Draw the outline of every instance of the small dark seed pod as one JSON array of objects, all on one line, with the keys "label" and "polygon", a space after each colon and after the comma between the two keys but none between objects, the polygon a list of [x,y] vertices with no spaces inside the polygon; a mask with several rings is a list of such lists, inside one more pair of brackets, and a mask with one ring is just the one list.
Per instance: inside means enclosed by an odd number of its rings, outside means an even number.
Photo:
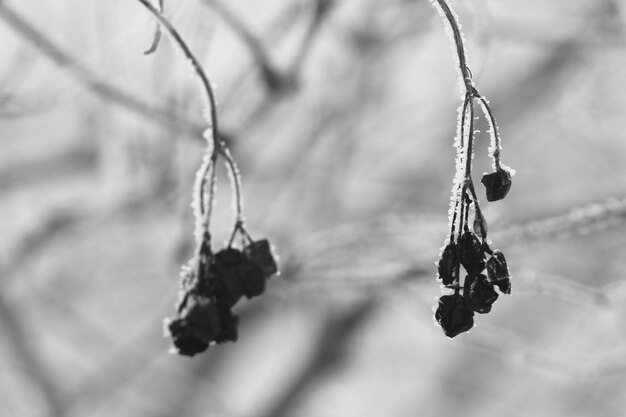
[{"label": "small dark seed pod", "polygon": [[435,313],[435,318],[442,328],[447,337],[452,338],[463,332],[467,331],[472,328],[474,323],[473,316],[473,312],[467,305],[463,298],[459,293],[454,295],[445,295],[439,298],[438,307]]},{"label": "small dark seed pod", "polygon": [[498,286],[501,292],[506,294],[510,294],[511,288],[510,276],[505,258],[502,252],[495,250],[486,265],[487,269],[488,279],[491,284]]},{"label": "small dark seed pod", "polygon": [[210,344],[221,331],[221,324],[220,313],[216,305],[205,299],[201,299],[191,296],[188,300],[184,309],[177,317],[169,321],[167,327],[173,343],[179,354],[187,356],[193,356],[198,353],[204,352],[208,348]]},{"label": "small dark seed pod", "polygon": [[220,320],[220,330],[214,339],[216,343],[235,342],[238,340],[238,332],[239,318],[237,315],[233,314],[231,310],[227,308],[220,308],[219,314]]},{"label": "small dark seed pod", "polygon": [[457,259],[456,252],[456,245],[453,243],[449,243],[445,248],[438,263],[438,277],[444,285],[453,285],[455,278],[455,271],[459,263]]},{"label": "small dark seed pod", "polygon": [[243,291],[241,287],[240,277],[238,272],[238,268],[227,268],[219,271],[215,276],[214,294],[216,299],[221,306],[224,306],[229,308],[235,305],[243,295]]},{"label": "small dark seed pod", "polygon": [[460,242],[460,262],[469,274],[477,274],[483,271],[485,267],[485,254],[481,243],[477,237],[472,233],[466,230],[461,237]]},{"label": "small dark seed pod", "polygon": [[277,264],[272,252],[270,242],[266,239],[256,241],[252,242],[244,248],[244,253],[251,259],[260,265],[264,272],[266,279],[278,272]]},{"label": "small dark seed pod", "polygon": [[495,290],[492,284],[488,283],[486,275],[479,274],[477,275],[469,275],[465,278],[466,280],[464,287],[465,289],[464,294],[472,308],[475,312],[483,314],[490,312],[493,304],[498,299],[498,294]]},{"label": "small dark seed pod", "polygon": [[510,172],[503,169],[498,169],[497,171],[492,173],[483,175],[481,182],[486,188],[486,197],[489,202],[497,201],[503,199],[508,193],[512,184]]},{"label": "small dark seed pod", "polygon": [[239,270],[242,264],[248,261],[247,257],[240,251],[234,248],[226,248],[219,251],[215,256],[214,271],[215,269],[215,296],[219,304],[228,308],[234,306],[243,294],[242,284],[240,278],[240,274]]},{"label": "small dark seed pod", "polygon": [[238,249],[230,247],[228,247],[221,250],[215,254],[215,265],[218,270],[222,269],[226,269],[236,267],[244,261],[246,257],[246,255]]},{"label": "small dark seed pod", "polygon": [[239,281],[241,285],[241,289],[244,295],[248,298],[250,298],[261,295],[265,290],[266,276],[261,266],[256,262],[248,258],[238,267]]}]

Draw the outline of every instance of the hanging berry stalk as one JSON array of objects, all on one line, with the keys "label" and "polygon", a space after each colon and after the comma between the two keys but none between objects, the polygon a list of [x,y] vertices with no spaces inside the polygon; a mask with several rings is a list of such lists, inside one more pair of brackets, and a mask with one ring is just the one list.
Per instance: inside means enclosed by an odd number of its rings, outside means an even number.
[{"label": "hanging berry stalk", "polygon": [[[459,109],[459,118],[455,146],[457,150],[456,163],[456,172],[452,193],[450,209],[450,233],[445,242],[438,264],[438,278],[444,287],[454,293],[440,297],[434,317],[448,337],[453,337],[472,328],[474,323],[474,313],[487,314],[498,297],[497,287],[503,294],[510,294],[511,288],[509,272],[504,255],[499,251],[494,251],[490,248],[487,237],[487,223],[481,211],[472,178],[472,161],[474,149],[474,105],[476,100],[481,107],[490,125],[491,144],[488,152],[493,160],[494,173],[483,175],[481,182],[486,186],[487,201],[496,201],[504,198],[510,190],[513,171],[500,162],[501,142],[495,118],[487,100],[480,95],[474,83],[468,66],[462,35],[457,17],[445,0],[431,0],[442,16],[450,29],[458,57],[458,66],[463,94],[463,102]],[[472,226],[470,229],[470,213],[472,217]]]},{"label": "hanging berry stalk", "polygon": [[[144,53],[144,55],[148,55],[153,54],[157,50],[160,43],[161,37],[162,36],[160,24],[157,24],[155,30],[152,43],[148,49]],[[164,0],[159,0],[158,7],[159,5],[159,12],[162,14],[164,11]]]},{"label": "hanging berry stalk", "polygon": [[[197,174],[193,206],[196,219],[196,236],[197,246],[194,256],[181,270],[181,286],[176,316],[165,320],[165,331],[172,339],[174,351],[182,355],[191,356],[204,351],[213,343],[233,342],[237,340],[239,319],[230,309],[243,297],[250,298],[258,296],[264,292],[267,279],[279,271],[269,241],[264,239],[254,241],[245,228],[240,174],[236,164],[226,145],[220,138],[215,97],[209,78],[176,29],[148,0],[137,0],[157,19],[159,23],[170,35],[192,65],[202,84],[208,108],[206,115],[210,128],[204,133],[208,143],[203,162]],[[223,158],[230,177],[234,197],[235,219],[234,226],[227,246],[216,253],[212,251],[210,225],[216,179],[216,164],[219,158]],[[235,245],[236,237],[240,237],[239,243]]]}]

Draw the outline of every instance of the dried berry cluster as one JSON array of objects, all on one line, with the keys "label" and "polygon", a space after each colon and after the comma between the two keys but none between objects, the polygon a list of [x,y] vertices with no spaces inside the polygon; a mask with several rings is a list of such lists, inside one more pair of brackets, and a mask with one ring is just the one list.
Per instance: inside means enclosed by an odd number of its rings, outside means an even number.
[{"label": "dried berry cluster", "polygon": [[[449,241],[443,250],[438,266],[439,279],[446,288],[455,293],[442,296],[439,300],[435,318],[448,337],[453,337],[472,328],[474,323],[474,312],[483,314],[490,312],[493,304],[499,298],[496,289],[505,294],[510,294],[511,288],[510,278],[506,261],[502,252],[490,248],[487,239],[487,223],[480,208],[471,176],[471,158],[474,139],[473,122],[473,99],[481,98],[473,87],[472,92],[466,96],[466,100],[462,108],[460,139],[457,146],[459,153],[457,160],[463,162],[457,166],[462,168],[461,173],[457,173],[457,182],[454,188],[451,211],[451,225]],[[486,186],[487,201],[495,201],[503,199],[511,188],[511,175],[509,170],[502,168],[499,159],[499,145],[498,152],[493,154],[496,168],[495,172],[483,175],[481,182]],[[461,281],[461,266],[466,272],[465,278]],[[496,134],[496,126],[493,122],[492,136]],[[487,113],[492,114],[486,103]],[[469,130],[465,125],[468,117]]]},{"label": "dried berry cluster", "polygon": [[[435,317],[448,337],[453,337],[472,328],[474,323],[474,312],[483,314],[490,312],[493,304],[497,299],[499,295],[496,289],[505,294],[510,294],[511,290],[510,276],[504,255],[498,250],[493,251],[486,242],[479,239],[476,234],[466,230],[461,236],[458,242],[447,244],[438,265],[439,278],[445,287],[454,290],[454,294],[445,295],[440,298]],[[462,265],[467,274],[461,284],[460,280],[460,269]]]},{"label": "dried berry cluster", "polygon": [[[500,163],[501,143],[495,118],[487,100],[479,94],[471,78],[471,72],[468,67],[460,28],[455,14],[444,0],[432,0],[450,27],[458,55],[459,70],[462,82],[465,88],[464,100],[460,110],[457,138],[455,144],[457,150],[456,171],[450,210],[450,233],[438,264],[439,281],[452,293],[441,296],[435,313],[435,318],[448,337],[453,337],[472,328],[474,323],[473,313],[488,313],[499,296],[497,289],[503,294],[510,294],[511,290],[510,276],[504,255],[500,251],[491,249],[487,240],[487,224],[479,205],[471,174],[474,142],[475,138],[474,125],[474,110],[475,100],[480,105],[490,126],[491,144],[489,152],[493,160],[494,172],[483,175],[481,182],[486,188],[486,199],[491,202],[503,199],[508,193],[511,187],[511,176],[514,171]],[[465,276],[461,281],[461,266],[465,272]]]},{"label": "dried berry cluster", "polygon": [[239,318],[230,309],[244,296],[249,299],[261,295],[265,290],[267,280],[277,272],[277,265],[267,239],[254,241],[250,239],[242,250],[229,246],[214,254],[207,245],[202,247],[200,253],[183,268],[180,297],[176,316],[165,321],[166,331],[172,339],[174,347],[179,354],[190,356],[203,352],[213,343],[235,342],[238,337],[238,328]]},{"label": "dried berry cluster", "polygon": [[[209,108],[206,113],[210,127],[205,134],[208,144],[203,163],[197,174],[193,205],[196,222],[196,232],[197,248],[195,256],[182,270],[181,288],[176,316],[165,320],[166,334],[171,337],[177,353],[189,356],[205,351],[211,343],[222,343],[237,340],[239,318],[230,310],[243,296],[250,298],[261,295],[265,290],[266,280],[279,271],[268,240],[254,241],[247,232],[244,223],[241,180],[237,166],[219,132],[216,101],[210,81],[200,64],[178,32],[162,14],[164,1],[159,1],[159,10],[147,0],[138,0],[159,22],[154,42],[148,53],[155,51],[160,37],[160,26],[166,29],[191,64],[202,84]],[[210,226],[217,179],[216,166],[219,158],[223,158],[230,175],[235,206],[235,224],[227,247],[214,254],[211,248]],[[240,250],[232,245],[238,235],[241,239]]]}]

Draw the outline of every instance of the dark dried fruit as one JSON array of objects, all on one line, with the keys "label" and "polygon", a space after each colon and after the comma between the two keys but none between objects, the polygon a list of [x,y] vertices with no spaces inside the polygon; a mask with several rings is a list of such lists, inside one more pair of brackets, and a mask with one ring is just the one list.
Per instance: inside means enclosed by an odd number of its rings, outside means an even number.
[{"label": "dark dried fruit", "polygon": [[241,282],[239,274],[239,267],[232,267],[234,268],[222,269],[217,273],[215,275],[215,283],[213,291],[216,299],[220,305],[230,308],[236,304],[243,295],[243,291],[241,287]]},{"label": "dark dried fruit", "polygon": [[209,342],[198,338],[186,331],[186,328],[183,321],[179,319],[171,321],[168,325],[168,329],[172,339],[173,344],[178,354],[190,357],[207,350],[209,346]]},{"label": "dark dried fruit", "polygon": [[437,309],[435,313],[435,318],[442,328],[447,337],[452,338],[463,332],[467,331],[472,328],[474,323],[473,316],[473,312],[467,305],[463,298],[459,293],[454,295],[445,295],[440,297]]},{"label": "dark dried fruit", "polygon": [[216,296],[219,302],[228,307],[232,306],[244,295],[249,298],[262,294],[265,290],[266,275],[263,269],[259,264],[244,253],[234,248],[225,248],[216,254],[215,258],[216,292]]},{"label": "dark dried fruit", "polygon": [[477,274],[483,271],[485,267],[485,256],[482,244],[479,240],[476,235],[466,230],[460,238],[460,262],[469,274]]},{"label": "dark dried fruit", "polygon": [[243,262],[246,258],[245,254],[239,250],[231,247],[228,247],[223,249],[216,253],[215,258],[215,265],[218,271],[236,267]]},{"label": "dark dried fruit", "polygon": [[438,263],[438,277],[444,285],[453,285],[455,278],[455,270],[459,264],[457,260],[456,251],[456,245],[453,243],[449,243],[445,248]]},{"label": "dark dried fruit", "polygon": [[502,252],[495,250],[491,257],[487,262],[487,273],[489,282],[499,287],[500,291],[506,294],[510,294],[511,288],[510,276],[505,258]]},{"label": "dark dried fruit", "polygon": [[268,278],[278,272],[277,264],[272,252],[270,244],[267,239],[264,239],[252,242],[244,248],[244,253],[251,259],[260,265],[263,270],[265,277]]},{"label": "dark dried fruit", "polygon": [[180,354],[188,356],[193,356],[198,353],[204,352],[215,338],[221,332],[220,313],[216,305],[207,300],[194,297],[190,297],[187,302],[185,307],[178,317],[172,320],[167,324],[168,330],[174,345]]},{"label": "dark dried fruit", "polygon": [[238,267],[239,280],[243,294],[248,298],[252,298],[261,294],[265,291],[266,277],[264,271],[258,263],[248,258]]},{"label": "dark dried fruit", "polygon": [[493,304],[497,300],[498,295],[493,285],[488,282],[486,276],[481,274],[476,275],[468,275],[464,286],[465,290],[465,295],[474,312],[483,314],[490,312]]},{"label": "dark dried fruit", "polygon": [[231,310],[227,308],[221,308],[219,318],[220,316],[220,331],[216,336],[214,340],[218,343],[232,342],[236,342],[238,338],[238,333],[239,317],[233,314]]},{"label": "dark dried fruit", "polygon": [[214,271],[215,269],[215,296],[220,304],[227,307],[231,307],[236,304],[243,294],[239,271],[241,265],[246,262],[247,258],[241,251],[233,248],[224,248],[215,255]]},{"label": "dark dried fruit", "polygon": [[503,169],[498,169],[497,171],[492,173],[483,175],[481,182],[486,188],[486,192],[487,200],[491,202],[503,199],[508,193],[512,184],[510,172]]}]

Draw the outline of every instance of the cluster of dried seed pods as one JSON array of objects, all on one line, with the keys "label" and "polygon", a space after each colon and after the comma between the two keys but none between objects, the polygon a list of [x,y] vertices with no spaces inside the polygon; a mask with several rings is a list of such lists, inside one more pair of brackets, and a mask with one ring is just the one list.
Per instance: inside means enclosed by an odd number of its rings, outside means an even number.
[{"label": "cluster of dried seed pods", "polygon": [[[174,26],[162,15],[163,1],[159,1],[159,10],[147,0],[137,0],[153,15],[172,37],[191,64],[202,84],[209,108],[207,114],[210,127],[205,134],[208,143],[205,157],[197,175],[193,206],[196,219],[196,233],[197,247],[194,257],[183,267],[181,275],[181,287],[176,315],[172,318],[165,319],[165,332],[172,340],[175,352],[188,356],[203,352],[213,343],[222,343],[237,340],[239,318],[230,310],[243,296],[250,298],[261,295],[265,290],[266,280],[279,271],[268,240],[252,240],[244,224],[241,178],[235,161],[219,133],[215,95],[209,79],[202,67]],[[216,253],[212,251],[210,227],[217,177],[216,163],[222,157],[230,176],[235,204],[235,223],[228,245]],[[157,29],[153,45],[148,52],[155,52],[161,29]],[[239,249],[233,244],[240,237]]]},{"label": "cluster of dried seed pods", "polygon": [[239,318],[230,310],[242,297],[251,298],[261,295],[265,290],[267,280],[277,272],[277,265],[267,239],[253,241],[246,236],[245,246],[241,249],[229,246],[214,254],[206,243],[201,247],[199,252],[183,269],[181,274],[182,280],[176,317],[165,320],[166,331],[172,339],[175,350],[179,354],[190,356],[203,352],[213,343],[235,342],[238,337],[238,328]]},{"label": "cluster of dried seed pods", "polygon": [[[493,304],[499,297],[496,287],[501,293],[510,294],[511,290],[510,276],[504,255],[500,251],[491,249],[485,240],[481,241],[476,234],[466,229],[457,242],[452,242],[447,245],[444,250],[438,264],[439,279],[445,287],[454,291],[454,293],[440,297],[435,317],[448,337],[453,337],[472,328],[474,323],[473,314],[478,313],[482,314],[490,312]],[[467,274],[461,283],[461,265]]]},{"label": "cluster of dried seed pods", "polygon": [[[491,202],[503,199],[510,191],[512,170],[500,163],[501,143],[496,122],[488,101],[480,95],[471,78],[471,72],[468,67],[460,27],[456,16],[444,0],[432,0],[445,20],[449,24],[458,55],[459,70],[464,89],[464,98],[459,113],[457,138],[455,144],[457,149],[456,166],[456,173],[450,207],[450,232],[438,263],[439,279],[449,293],[440,297],[434,317],[448,337],[453,337],[472,328],[474,324],[474,313],[488,313],[499,296],[497,289],[503,294],[510,294],[511,288],[509,272],[504,256],[500,251],[491,249],[487,239],[487,223],[480,208],[472,177],[472,162],[475,136],[474,125],[474,107],[476,102],[480,105],[490,126],[491,144],[489,153],[493,161],[494,172],[483,175],[481,181],[486,188],[486,199]],[[466,271],[462,280],[461,266]]]}]

